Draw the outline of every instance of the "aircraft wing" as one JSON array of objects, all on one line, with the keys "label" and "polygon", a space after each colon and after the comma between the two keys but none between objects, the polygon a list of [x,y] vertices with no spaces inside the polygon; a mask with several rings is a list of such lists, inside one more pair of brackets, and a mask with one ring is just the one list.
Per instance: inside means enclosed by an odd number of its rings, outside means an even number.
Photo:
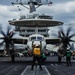
[{"label": "aircraft wing", "polygon": [[[15,44],[27,44],[28,38],[28,37],[16,36],[11,39],[13,40]],[[3,40],[4,38],[4,36],[2,36],[1,35],[0,40]]]},{"label": "aircraft wing", "polygon": [[49,51],[58,52],[59,48],[60,47],[55,45],[49,44],[47,44],[46,49]]},{"label": "aircraft wing", "polygon": [[27,44],[28,38],[29,37],[14,37],[11,39],[15,42],[13,43],[20,44]]},{"label": "aircraft wing", "polygon": [[59,44],[60,40],[60,38],[56,38],[50,37],[45,37],[46,44]]}]

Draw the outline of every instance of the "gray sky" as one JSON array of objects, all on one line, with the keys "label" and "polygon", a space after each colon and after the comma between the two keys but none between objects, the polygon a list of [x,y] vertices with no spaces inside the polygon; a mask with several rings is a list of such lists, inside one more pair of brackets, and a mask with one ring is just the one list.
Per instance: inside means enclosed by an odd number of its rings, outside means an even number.
[{"label": "gray sky", "polygon": [[[74,24],[75,26],[75,0],[50,0],[54,3],[53,4],[49,6],[47,5],[44,6],[44,5],[40,7],[37,9],[37,13],[41,14],[45,14],[43,13],[53,16],[54,21],[55,20],[58,20],[64,22],[64,29],[69,25],[67,24],[72,24],[73,28],[74,31],[75,27]],[[17,6],[12,6],[11,3],[12,2],[17,0],[0,0],[0,23],[3,27],[5,29],[7,25],[9,25],[8,21],[16,18],[17,20],[19,18],[20,12],[18,10]],[[21,14],[26,15],[27,15],[29,11],[23,7],[19,7],[22,9]],[[53,29],[51,26],[51,31],[50,29],[49,33],[53,32],[58,31],[57,27],[53,27]],[[23,1],[25,0],[21,0]]]}]

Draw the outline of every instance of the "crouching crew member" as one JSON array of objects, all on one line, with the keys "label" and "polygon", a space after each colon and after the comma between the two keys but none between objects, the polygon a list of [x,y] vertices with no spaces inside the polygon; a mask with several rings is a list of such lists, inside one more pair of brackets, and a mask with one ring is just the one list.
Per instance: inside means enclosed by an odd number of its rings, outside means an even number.
[{"label": "crouching crew member", "polygon": [[40,57],[41,53],[41,49],[40,45],[35,45],[33,49],[33,58],[31,70],[33,70],[36,60],[40,68],[40,70],[44,70],[42,68],[40,59],[42,59]]}]

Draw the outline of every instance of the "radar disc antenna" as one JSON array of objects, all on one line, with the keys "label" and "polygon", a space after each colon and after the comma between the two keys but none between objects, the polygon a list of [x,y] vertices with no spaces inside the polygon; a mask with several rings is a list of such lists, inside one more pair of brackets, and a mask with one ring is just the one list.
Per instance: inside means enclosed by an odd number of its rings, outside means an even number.
[{"label": "radar disc antenna", "polygon": [[[49,5],[53,3],[49,0],[45,0],[44,2],[41,0],[30,0],[27,2],[28,1],[23,2],[22,0],[16,0],[16,2],[11,2],[12,5],[20,5],[28,9],[29,9],[30,13],[35,12],[33,11],[37,11],[36,10],[39,6],[48,4]],[[29,5],[29,7],[25,6],[28,5]],[[36,6],[37,6],[37,7],[36,8]]]}]

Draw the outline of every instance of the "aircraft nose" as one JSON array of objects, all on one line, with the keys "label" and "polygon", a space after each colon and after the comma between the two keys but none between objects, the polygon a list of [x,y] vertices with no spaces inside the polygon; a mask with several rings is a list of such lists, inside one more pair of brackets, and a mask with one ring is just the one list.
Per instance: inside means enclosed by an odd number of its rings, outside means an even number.
[{"label": "aircraft nose", "polygon": [[37,46],[40,45],[40,41],[34,41],[34,43],[33,44]]}]

